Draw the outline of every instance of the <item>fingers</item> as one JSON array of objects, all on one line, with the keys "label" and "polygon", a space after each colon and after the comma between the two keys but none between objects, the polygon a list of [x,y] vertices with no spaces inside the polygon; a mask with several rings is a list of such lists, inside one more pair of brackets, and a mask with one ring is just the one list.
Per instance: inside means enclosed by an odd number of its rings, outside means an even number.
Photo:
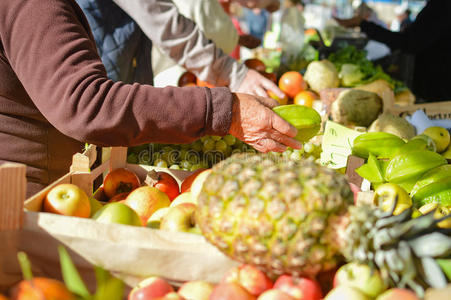
[{"label": "fingers", "polygon": [[262,77],[260,81],[261,83],[261,84],[265,90],[269,90],[271,91],[280,98],[284,98],[285,96],[285,95],[278,87],[274,82],[268,79],[263,76],[260,77]]},{"label": "fingers", "polygon": [[266,139],[261,139],[253,144],[252,146],[258,151],[264,153],[271,152],[269,151],[278,152],[283,152],[285,151],[287,147],[280,143],[272,139],[264,138]]},{"label": "fingers", "polygon": [[282,134],[279,132],[275,130],[272,130],[270,134],[272,139],[273,139],[279,143],[280,143],[286,146],[290,147],[294,149],[301,149],[303,144],[293,138],[289,137],[286,135]]},{"label": "fingers", "polygon": [[297,134],[297,129],[279,116],[273,112],[272,117],[272,128],[289,137],[295,137]]},{"label": "fingers", "polygon": [[267,93],[266,93],[265,89],[258,85],[254,87],[254,90],[256,95],[262,97],[268,97]]},{"label": "fingers", "polygon": [[267,107],[271,109],[279,105],[279,103],[275,100],[266,96],[264,97],[256,96],[255,98],[262,104]]}]

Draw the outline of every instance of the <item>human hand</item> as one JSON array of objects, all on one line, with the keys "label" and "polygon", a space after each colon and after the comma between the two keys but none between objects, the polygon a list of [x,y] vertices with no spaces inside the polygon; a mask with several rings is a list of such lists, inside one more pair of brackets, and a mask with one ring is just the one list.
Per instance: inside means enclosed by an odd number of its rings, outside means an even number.
[{"label": "human hand", "polygon": [[267,152],[271,151],[282,152],[286,150],[287,146],[292,148],[299,149],[302,147],[301,143],[293,138],[297,135],[297,129],[284,120],[270,109],[277,106],[277,102],[269,98],[265,98],[257,97],[246,94],[234,93],[232,122],[229,133],[244,142],[250,145],[260,152]]},{"label": "human hand", "polygon": [[360,26],[361,23],[363,19],[358,15],[348,19],[342,19],[335,17],[334,18],[335,21],[340,25],[347,28],[357,27]]},{"label": "human hand", "polygon": [[245,77],[236,92],[240,92],[259,96],[264,97],[268,97],[266,90],[270,90],[276,95],[281,98],[285,98],[285,95],[277,86],[274,82],[266,78],[255,70],[249,69]]},{"label": "human hand", "polygon": [[254,36],[248,34],[244,34],[239,36],[238,44],[247,48],[252,49],[256,48],[257,47],[261,44],[261,40]]}]

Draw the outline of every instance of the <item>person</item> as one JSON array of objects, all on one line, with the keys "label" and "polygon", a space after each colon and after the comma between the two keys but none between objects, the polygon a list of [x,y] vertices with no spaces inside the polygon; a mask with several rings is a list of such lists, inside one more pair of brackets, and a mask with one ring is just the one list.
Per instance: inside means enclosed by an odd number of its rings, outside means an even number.
[{"label": "person", "polygon": [[228,88],[187,87],[183,88],[174,87],[158,88],[146,84],[115,82],[108,78],[105,68],[97,52],[96,45],[88,23],[80,7],[72,0],[29,0],[25,1],[0,1],[0,121],[0,161],[27,164],[27,195],[32,195],[59,177],[68,172],[72,155],[82,150],[85,142],[103,146],[130,146],[153,142],[170,143],[187,143],[206,135],[220,135],[231,134],[262,152],[273,151],[284,151],[285,147],[300,148],[300,144],[293,138],[296,134],[296,129],[269,109],[276,104],[270,99],[239,93],[231,93]]},{"label": "person", "polygon": [[[235,46],[242,45],[249,48],[256,48],[261,42],[256,38],[239,31],[224,10],[218,0],[173,0],[180,14],[196,23],[199,29],[205,34],[206,38],[210,40],[225,53],[236,59],[240,58],[231,55]],[[155,74],[154,81],[155,86],[177,85],[179,77],[187,70],[179,65],[165,53],[165,51],[160,49],[157,43],[152,49],[152,63],[153,73]],[[224,72],[219,72],[219,75],[226,77],[236,77],[236,74],[232,73],[226,74],[226,68]],[[208,68],[211,64],[205,64]],[[224,68],[219,69],[224,71]]]},{"label": "person", "polygon": [[272,82],[254,70],[250,70],[227,55],[215,46],[192,21],[180,14],[176,6],[171,0],[76,0],[85,14],[92,29],[99,53],[107,69],[108,76],[115,81],[119,80],[129,83],[137,82],[149,84],[153,84],[153,75],[150,54],[152,46],[157,46],[178,64],[195,74],[199,79],[218,86],[229,86],[231,90],[263,96],[267,96],[267,90],[271,90],[277,95],[283,96],[282,91]]},{"label": "person", "polygon": [[248,29],[250,35],[257,37],[259,40],[263,42],[264,36],[269,26],[269,14],[266,10],[256,7],[258,8],[248,9],[246,12],[245,16]]},{"label": "person", "polygon": [[396,16],[395,20],[391,23],[390,30],[393,31],[399,31],[403,32],[412,22],[411,17],[411,12],[409,8],[407,3],[402,3],[402,4],[396,7],[395,7],[394,11]]},{"label": "person", "polygon": [[359,26],[362,31],[366,33],[369,38],[386,44],[392,51],[399,50],[403,53],[414,55],[412,90],[417,97],[429,102],[444,101],[451,99],[451,88],[449,71],[451,67],[451,22],[451,1],[430,0],[420,12],[413,23],[402,32],[393,32],[371,22],[364,20],[358,15],[350,19],[335,19],[342,25],[348,27],[354,27]]}]

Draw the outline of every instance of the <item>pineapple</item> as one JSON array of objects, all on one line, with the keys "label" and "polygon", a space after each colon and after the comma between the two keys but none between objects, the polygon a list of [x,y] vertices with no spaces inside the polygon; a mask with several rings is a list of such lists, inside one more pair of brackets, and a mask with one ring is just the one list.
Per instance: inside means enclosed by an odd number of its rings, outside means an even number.
[{"label": "pineapple", "polygon": [[450,230],[437,227],[438,221],[430,214],[412,220],[410,208],[397,216],[366,206],[353,207],[353,195],[344,175],[306,160],[300,161],[289,161],[278,155],[265,154],[261,155],[239,154],[217,164],[205,181],[197,198],[196,221],[205,237],[227,255],[241,262],[254,264],[273,276],[284,274],[313,277],[320,272],[332,269],[344,258],[348,261],[357,261],[378,268],[388,284],[400,287],[409,287],[421,296],[427,286],[440,287],[446,286],[447,280],[434,258],[451,258],[451,243]]}]

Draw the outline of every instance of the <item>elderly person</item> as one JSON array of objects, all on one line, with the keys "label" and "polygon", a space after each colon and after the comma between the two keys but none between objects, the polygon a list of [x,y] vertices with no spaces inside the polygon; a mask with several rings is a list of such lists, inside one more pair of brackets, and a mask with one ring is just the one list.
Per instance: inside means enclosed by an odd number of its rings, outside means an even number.
[{"label": "elderly person", "polygon": [[233,94],[227,88],[183,87],[158,88],[141,84],[127,84],[110,80],[96,50],[96,46],[87,21],[75,1],[69,0],[0,1],[0,145],[0,161],[20,162],[27,165],[28,195],[35,193],[68,171],[72,154],[83,150],[83,141],[103,146],[129,146],[152,142],[187,143],[207,134],[216,135],[232,134],[260,151],[283,151],[287,145],[298,149],[301,145],[291,137],[296,136],[296,129],[273,113],[270,108],[275,104],[268,99],[255,97],[245,94]]},{"label": "elderly person", "polygon": [[[229,86],[234,91],[266,96],[266,90],[270,90],[282,97],[283,93],[274,83],[253,70],[249,70],[244,66],[224,53],[209,40],[194,22],[180,14],[178,8],[172,1],[166,0],[76,0],[86,15],[93,32],[99,53],[107,69],[108,76],[114,80],[119,80],[129,83],[137,82],[150,84],[154,83],[150,56],[151,50],[155,45],[177,64],[192,72],[202,80],[218,86]],[[210,19],[215,21],[215,16],[211,15]],[[219,3],[216,2],[216,7],[220,9]],[[268,5],[265,0],[261,5]]]}]

